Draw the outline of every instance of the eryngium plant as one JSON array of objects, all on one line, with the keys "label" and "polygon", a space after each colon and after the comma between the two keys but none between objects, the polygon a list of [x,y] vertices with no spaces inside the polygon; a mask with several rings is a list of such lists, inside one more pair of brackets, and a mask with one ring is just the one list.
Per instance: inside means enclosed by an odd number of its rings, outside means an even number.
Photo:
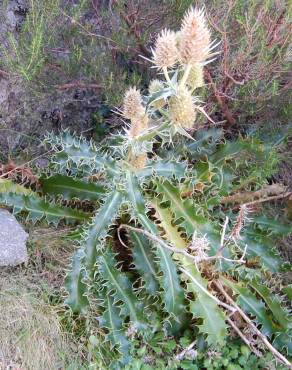
[{"label": "eryngium plant", "polygon": [[[91,307],[99,311],[99,324],[104,330],[106,338],[116,350],[116,360],[104,365],[119,369],[131,362],[130,349],[133,336],[146,342],[155,332],[163,330],[165,334],[179,336],[186,328],[192,330],[193,337],[205,341],[208,346],[223,346],[228,333],[238,333],[258,356],[265,347],[279,360],[287,365],[288,361],[278,350],[289,351],[291,322],[279,296],[268,287],[274,273],[281,270],[283,263],[274,249],[273,235],[289,233],[291,228],[278,224],[263,216],[252,217],[252,201],[233,209],[228,207],[228,195],[248,184],[261,187],[275,168],[268,157],[275,152],[273,144],[265,145],[252,137],[218,145],[222,138],[221,130],[197,131],[196,141],[188,130],[196,125],[197,114],[204,112],[193,92],[203,84],[203,67],[212,57],[213,44],[202,10],[190,9],[184,19],[179,32],[164,30],[158,38],[153,53],[153,62],[158,71],[158,79],[150,82],[149,95],[142,95],[138,89],[132,88],[127,91],[119,113],[127,126],[124,132],[109,140],[106,147],[97,148],[93,143],[65,134],[57,138],[52,136],[47,139],[54,151],[49,177],[45,176],[40,179],[45,200],[32,193],[23,194],[19,188],[13,193],[8,193],[9,183],[0,198],[17,209],[26,209],[33,221],[44,217],[56,223],[61,218],[78,221],[89,219],[90,213],[47,201],[62,196],[62,202],[91,204],[97,207],[91,220],[85,224],[80,241],[80,247],[73,257],[71,270],[65,279],[68,296],[66,303],[76,313],[85,314]],[[240,166],[247,177],[241,180]],[[260,159],[260,167],[254,164]]]}]

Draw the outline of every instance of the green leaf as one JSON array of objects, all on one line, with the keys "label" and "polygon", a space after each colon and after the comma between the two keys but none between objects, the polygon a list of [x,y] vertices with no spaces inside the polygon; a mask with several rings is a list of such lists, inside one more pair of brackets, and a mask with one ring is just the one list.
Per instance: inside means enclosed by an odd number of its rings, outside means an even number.
[{"label": "green leaf", "polygon": [[145,290],[151,295],[156,295],[159,288],[157,278],[157,269],[155,265],[154,260],[155,256],[151,249],[151,245],[148,239],[144,236],[136,232],[130,232],[129,234],[132,245],[133,265],[134,263],[135,268],[139,273],[144,283]]},{"label": "green leaf", "polygon": [[85,200],[94,201],[100,198],[100,196],[106,192],[105,188],[98,184],[85,182],[80,180],[76,180],[71,177],[63,175],[57,175],[47,178],[40,178],[43,192],[50,195],[62,195],[65,200],[71,200],[75,198],[81,200]]},{"label": "green leaf", "polygon": [[125,334],[124,326],[123,321],[120,316],[120,311],[118,307],[114,304],[114,300],[110,294],[106,291],[105,297],[103,303],[105,310],[99,320],[100,325],[104,327],[108,330],[108,334],[106,334],[106,340],[110,341],[111,345],[117,347],[121,355],[120,361],[119,362],[124,365],[128,364],[131,360],[131,357],[129,353],[130,349],[130,344]]},{"label": "green leaf", "polygon": [[191,199],[182,199],[178,187],[173,186],[170,182],[166,181],[162,183],[157,182],[157,191],[160,192],[163,197],[163,201],[170,201],[172,210],[175,216],[176,220],[181,220],[180,225],[184,227],[188,235],[192,236],[195,230],[203,230],[203,226],[206,224],[206,220],[203,216],[197,215],[194,203]]},{"label": "green leaf", "polygon": [[47,221],[56,224],[62,219],[64,219],[69,222],[83,221],[88,220],[89,214],[83,212],[78,210],[66,207],[59,206],[55,204],[46,202],[46,201],[38,197],[30,195],[24,195],[12,193],[0,193],[0,203],[3,203],[13,207],[14,214],[23,211],[28,211],[28,220],[35,222],[45,217]]},{"label": "green leaf", "polygon": [[106,253],[101,255],[97,257],[98,266],[98,270],[101,277],[105,280],[105,284],[109,292],[112,292],[112,296],[114,297],[114,303],[117,304],[121,301],[120,308],[120,315],[125,318],[129,317],[135,329],[141,331],[145,330],[147,326],[145,322],[145,318],[143,312],[144,307],[143,302],[138,300],[136,296],[133,292],[133,288],[132,283],[128,277],[125,273],[120,271],[116,266],[116,262],[114,254],[108,251]]},{"label": "green leaf", "polygon": [[203,333],[207,335],[206,339],[209,345],[214,345],[223,344],[227,335],[227,327],[225,323],[225,316],[223,311],[218,306],[214,299],[213,299],[206,293],[207,289],[208,281],[202,277],[199,271],[197,271],[195,267],[189,264],[188,266],[184,266],[187,273],[186,277],[188,281],[187,286],[187,291],[195,296],[195,300],[190,302],[190,310],[194,317],[195,318],[202,318],[202,324],[197,325],[201,333]]},{"label": "green leaf", "polygon": [[267,312],[264,302],[260,300],[245,286],[241,283],[235,283],[228,279],[221,277],[222,282],[228,287],[232,289],[235,294],[238,295],[237,301],[236,301],[239,306],[247,313],[251,315],[256,317],[257,322],[262,325],[261,331],[266,335],[270,335],[273,333],[277,332],[277,328],[276,324],[272,321]]},{"label": "green leaf", "polygon": [[0,179],[0,193],[14,193],[19,194],[32,195],[37,197],[37,194],[30,189],[23,186],[15,183],[11,180],[7,179]]},{"label": "green leaf", "polygon": [[273,320],[276,320],[280,326],[279,326],[277,331],[281,332],[286,330],[290,327],[291,328],[292,321],[290,320],[288,312],[281,306],[281,302],[279,298],[271,292],[269,288],[260,282],[253,280],[248,283],[265,302],[268,307],[273,314]]},{"label": "green leaf", "polygon": [[109,228],[117,214],[119,208],[123,199],[123,194],[116,190],[109,194],[104,203],[100,208],[93,219],[91,226],[87,230],[84,244],[85,252],[85,257],[86,267],[91,271],[96,261],[97,253],[97,246],[101,239],[105,237]]},{"label": "green leaf", "polygon": [[69,306],[74,313],[80,313],[85,314],[87,310],[87,307],[89,303],[87,297],[84,295],[87,291],[87,286],[84,282],[86,273],[83,267],[83,263],[84,253],[82,250],[77,250],[73,256],[72,261],[72,267],[70,272],[66,275],[65,282],[65,286],[67,291],[69,295],[67,299],[65,300],[65,304]]},{"label": "green leaf", "polygon": [[142,179],[148,177],[155,176],[167,178],[173,178],[180,179],[186,176],[187,165],[186,164],[182,162],[180,163],[172,161],[167,161],[159,160],[157,161],[153,161],[147,164],[147,166],[141,170],[137,171],[136,173],[137,177]]},{"label": "green leaf", "polygon": [[270,232],[270,233],[282,236],[284,236],[288,235],[292,233],[292,225],[287,224],[283,224],[281,223],[277,220],[269,218],[268,217],[264,215],[259,215],[261,216],[257,216],[253,217],[253,222],[257,224],[260,228],[261,230]]}]

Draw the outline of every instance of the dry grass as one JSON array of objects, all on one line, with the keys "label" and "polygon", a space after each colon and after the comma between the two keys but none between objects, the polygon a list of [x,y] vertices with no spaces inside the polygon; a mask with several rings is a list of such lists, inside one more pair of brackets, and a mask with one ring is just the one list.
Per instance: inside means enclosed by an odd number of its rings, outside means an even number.
[{"label": "dry grass", "polygon": [[31,236],[31,242],[29,246],[30,260],[28,266],[21,266],[14,269],[0,270],[0,370],[66,370],[79,370],[84,369],[82,362],[84,362],[84,344],[78,342],[71,333],[67,333],[66,321],[70,320],[69,314],[63,306],[63,294],[62,289],[65,267],[72,252],[72,246],[60,239],[60,232],[53,229],[40,229],[34,231]]}]

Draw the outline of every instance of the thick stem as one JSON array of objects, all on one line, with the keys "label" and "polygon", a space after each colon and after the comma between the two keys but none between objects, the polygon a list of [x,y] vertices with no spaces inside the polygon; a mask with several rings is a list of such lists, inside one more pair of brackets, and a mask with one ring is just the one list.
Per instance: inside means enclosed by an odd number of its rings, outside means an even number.
[{"label": "thick stem", "polygon": [[185,69],[184,74],[180,82],[179,86],[182,87],[185,85],[190,73],[192,67],[193,66],[189,64],[187,65],[186,65]]}]

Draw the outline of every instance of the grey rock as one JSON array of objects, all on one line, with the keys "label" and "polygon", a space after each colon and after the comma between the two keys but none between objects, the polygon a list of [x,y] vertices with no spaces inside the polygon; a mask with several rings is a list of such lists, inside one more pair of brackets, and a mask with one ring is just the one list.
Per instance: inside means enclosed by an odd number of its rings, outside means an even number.
[{"label": "grey rock", "polygon": [[4,209],[0,209],[0,267],[9,266],[15,266],[19,264],[27,262],[28,256],[26,246],[26,242],[28,238],[28,235],[23,229],[12,214]]}]

